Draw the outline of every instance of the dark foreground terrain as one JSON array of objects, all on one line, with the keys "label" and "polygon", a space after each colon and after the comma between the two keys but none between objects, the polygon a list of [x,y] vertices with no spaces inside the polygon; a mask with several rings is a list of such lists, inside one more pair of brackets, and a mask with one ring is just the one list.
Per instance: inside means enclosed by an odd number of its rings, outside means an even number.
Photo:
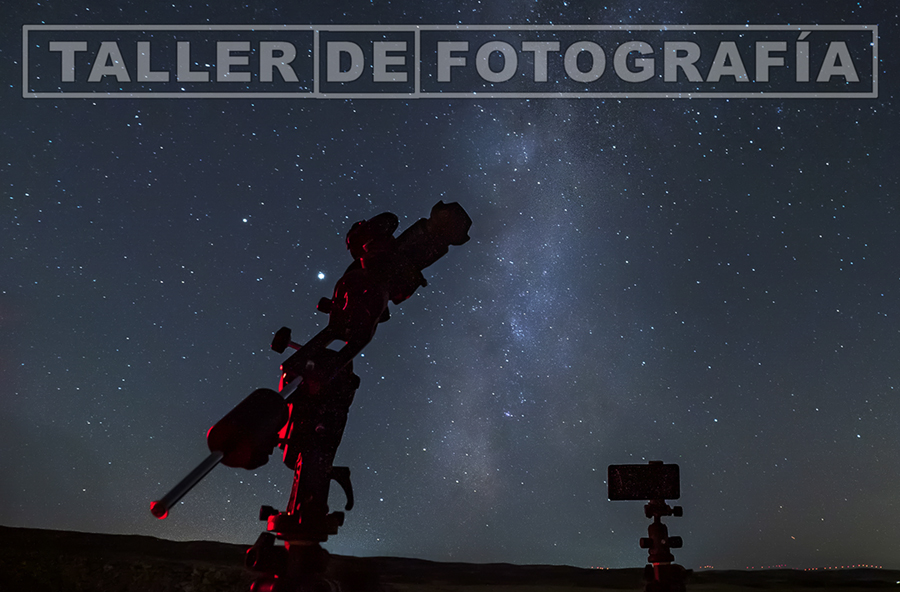
[{"label": "dark foreground terrain", "polygon": [[[242,568],[245,546],[208,542],[174,542],[144,536],[110,535],[4,527],[0,526],[0,592],[77,592],[81,591],[130,592],[247,592],[254,576]],[[364,558],[333,556],[330,571],[346,592],[380,591],[385,592],[485,592],[490,589],[505,592],[562,592],[566,590],[642,590],[641,569],[593,570],[562,566],[522,566],[506,564],[477,564],[443,563],[401,558]],[[692,574],[687,590],[735,592],[751,588],[777,591],[827,589],[831,592],[891,588],[900,590],[900,571],[867,569],[823,572],[805,572],[789,570],[744,571],[706,571]]]}]

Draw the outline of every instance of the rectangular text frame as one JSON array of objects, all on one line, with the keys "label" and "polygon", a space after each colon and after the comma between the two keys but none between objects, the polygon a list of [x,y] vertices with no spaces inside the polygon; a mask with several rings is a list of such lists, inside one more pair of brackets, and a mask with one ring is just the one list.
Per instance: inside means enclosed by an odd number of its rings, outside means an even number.
[{"label": "rectangular text frame", "polygon": [[[55,25],[23,25],[22,88],[24,98],[105,98],[140,99],[144,98],[175,99],[219,98],[230,99],[286,99],[290,98],[339,99],[412,99],[427,98],[450,99],[589,99],[659,99],[729,99],[736,98],[777,99],[823,98],[840,99],[878,98],[878,25],[859,24],[837,25],[676,25],[465,25],[461,24],[431,25]],[[750,93],[717,92],[602,92],[554,93],[488,92],[421,92],[419,67],[421,62],[419,35],[420,31],[460,31],[464,30],[550,31],[554,30],[609,31],[816,31],[870,31],[872,35],[872,90],[867,92],[770,92],[762,91]],[[28,32],[37,30],[50,31],[280,31],[314,31],[314,88],[313,92],[144,92],[87,92],[28,92]],[[414,61],[415,93],[319,93],[318,50],[318,34],[322,31],[347,32],[415,32]]]}]

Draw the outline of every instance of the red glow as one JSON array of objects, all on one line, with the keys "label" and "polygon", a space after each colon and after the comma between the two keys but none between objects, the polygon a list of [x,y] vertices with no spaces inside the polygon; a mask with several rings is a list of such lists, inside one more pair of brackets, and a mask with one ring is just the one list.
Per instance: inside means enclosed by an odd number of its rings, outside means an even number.
[{"label": "red glow", "polygon": [[257,580],[252,583],[250,588],[251,592],[271,592],[275,590],[275,586],[277,578],[277,575],[274,576],[275,579],[263,579]]},{"label": "red glow", "polygon": [[168,510],[158,501],[152,501],[151,504],[151,513],[159,519],[165,519],[168,514]]},{"label": "red glow", "polygon": [[[279,442],[282,443],[287,440],[289,436],[288,431],[288,427],[292,425],[290,421],[289,421],[279,430],[278,434]],[[288,413],[289,418],[292,412],[293,404],[291,403],[287,403]]]}]

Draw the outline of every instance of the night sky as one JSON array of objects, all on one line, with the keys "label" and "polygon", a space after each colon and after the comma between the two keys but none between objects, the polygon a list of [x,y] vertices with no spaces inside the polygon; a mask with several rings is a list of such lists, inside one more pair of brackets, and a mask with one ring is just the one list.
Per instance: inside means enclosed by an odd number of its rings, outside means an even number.
[{"label": "night sky", "polygon": [[[896,70],[898,12],[893,2],[756,2],[729,8],[718,2],[524,2],[337,2],[311,8],[304,3],[81,3],[49,1],[1,9],[0,221],[0,524],[252,544],[265,525],[256,519],[259,505],[285,506],[292,475],[277,455],[255,472],[218,467],[161,522],[148,508],[206,456],[205,430],[254,389],[277,386],[281,356],[269,350],[272,332],[286,324],[304,342],[328,321],[314,309],[351,261],[343,239],[353,221],[395,211],[404,230],[440,200],[461,202],[473,220],[470,239],[424,272],[430,284],[398,307],[353,366],[362,380],[335,463],[351,467],[357,503],[340,532],[325,545],[333,553],[479,562],[543,563],[617,567],[643,565],[647,554],[637,546],[647,527],[641,503],[607,501],[606,465],[663,460],[681,465],[683,518],[667,518],[671,533],[685,538],[676,560],[687,567],[881,565],[900,569],[896,553],[900,508],[900,286],[898,194],[900,183]],[[501,99],[343,100],[285,99],[26,99],[22,97],[22,24],[81,24],[792,24],[879,24],[879,97],[866,99]],[[331,506],[344,503],[336,487]]]}]

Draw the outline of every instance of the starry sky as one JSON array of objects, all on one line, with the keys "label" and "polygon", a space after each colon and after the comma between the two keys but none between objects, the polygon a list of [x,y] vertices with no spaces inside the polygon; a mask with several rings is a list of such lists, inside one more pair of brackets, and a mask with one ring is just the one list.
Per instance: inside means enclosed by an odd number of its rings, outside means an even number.
[{"label": "starry sky", "polygon": [[[899,120],[896,101],[897,7],[887,2],[754,2],[728,7],[719,2],[471,2],[194,3],[76,2],[50,0],[2,8],[0,151],[0,524],[252,544],[264,525],[256,520],[259,505],[285,506],[292,476],[277,456],[254,472],[218,467],[161,522],[148,507],[207,455],[205,430],[256,387],[277,387],[281,356],[269,350],[272,332],[286,324],[302,342],[326,325],[315,307],[351,261],[343,239],[353,221],[394,211],[405,229],[440,200],[461,202],[474,220],[470,240],[425,271],[430,284],[396,308],[354,365],[362,380],[336,461],[352,469],[357,505],[325,547],[339,554],[404,556],[440,560],[620,567],[642,565],[647,521],[640,503],[607,501],[606,465],[661,460],[680,464],[683,517],[666,520],[685,545],[674,555],[685,567],[824,566],[863,563],[899,568],[896,555],[900,429],[900,265],[898,261]],[[421,100],[203,99],[22,99],[22,24],[81,24],[791,24],[878,24],[880,96],[866,99],[425,99]]]}]

